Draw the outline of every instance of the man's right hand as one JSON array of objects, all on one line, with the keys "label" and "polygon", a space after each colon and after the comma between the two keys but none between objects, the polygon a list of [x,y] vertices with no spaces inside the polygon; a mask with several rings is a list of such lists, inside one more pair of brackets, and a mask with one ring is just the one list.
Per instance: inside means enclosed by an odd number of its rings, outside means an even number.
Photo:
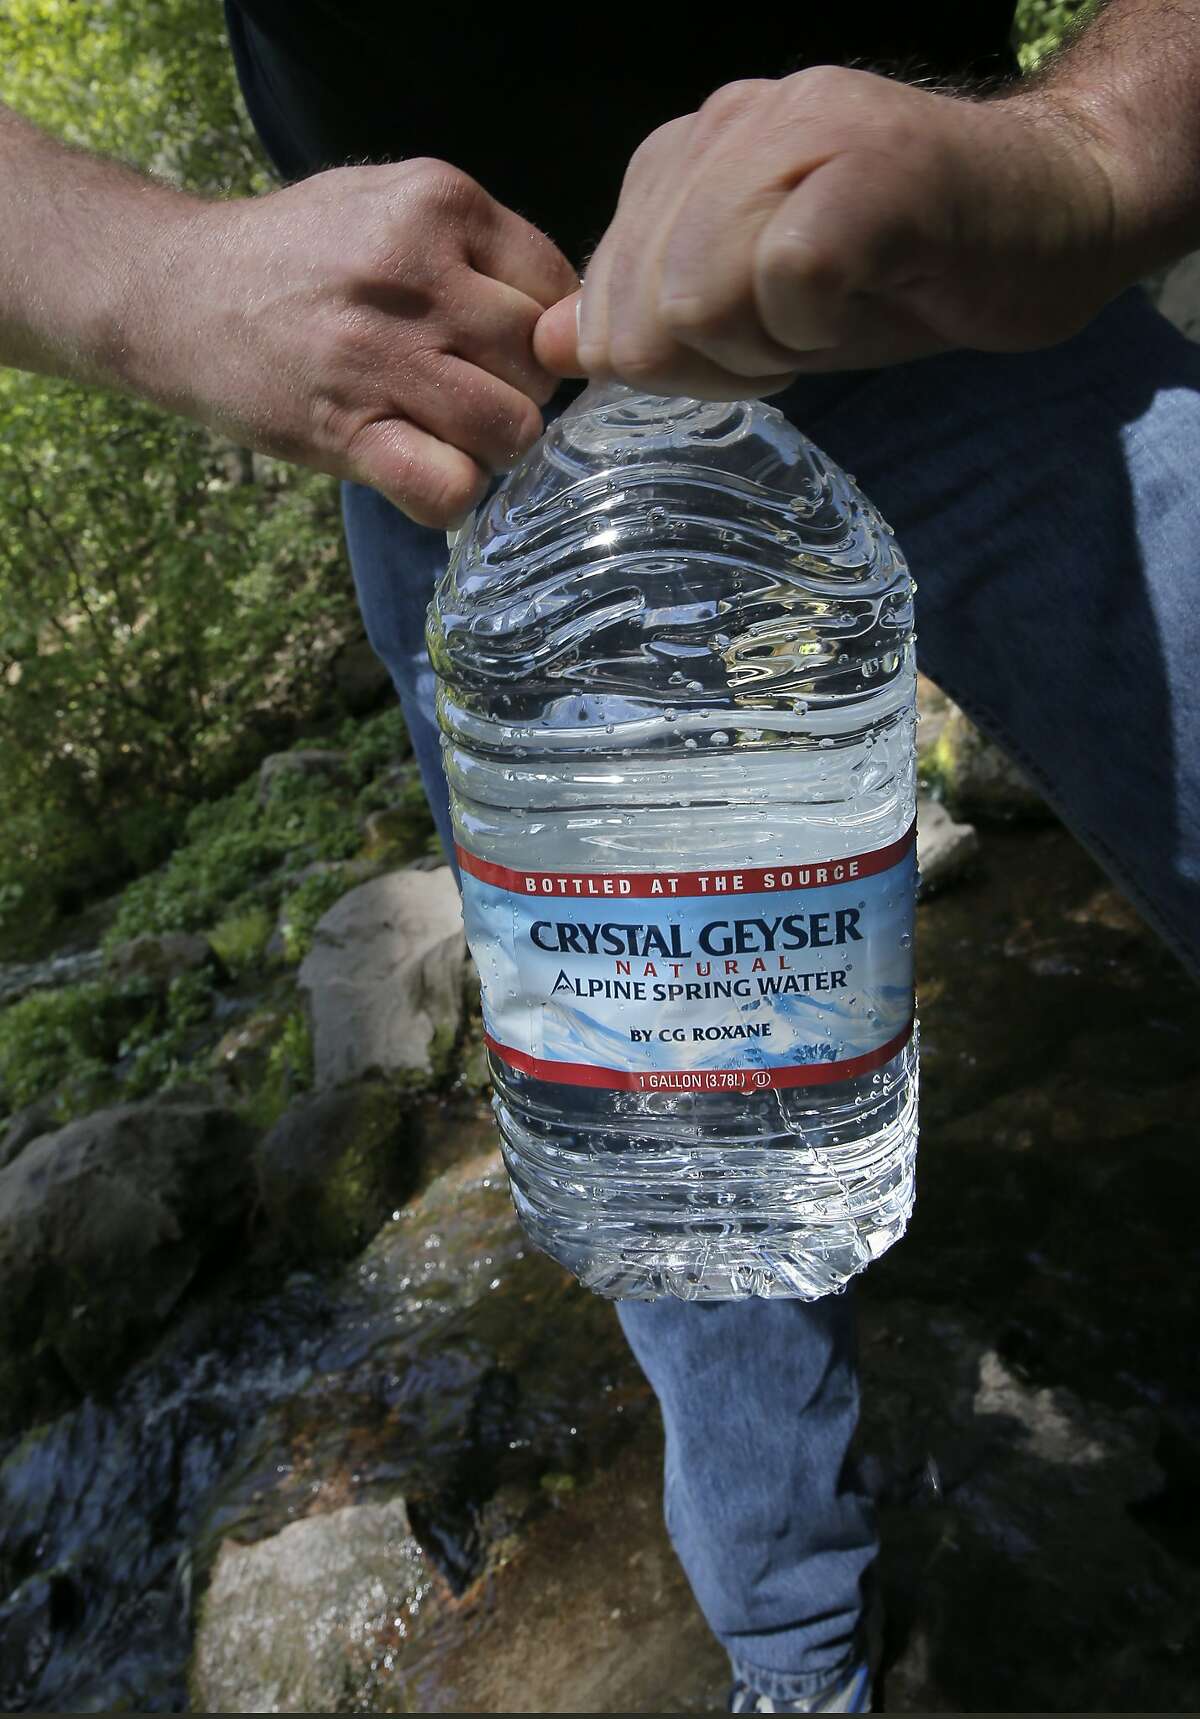
[{"label": "man's right hand", "polygon": [[459,522],[479,498],[493,473],[510,465],[535,441],[556,380],[534,360],[531,337],[542,311],[578,285],[574,269],[548,239],[464,174],[440,161],[419,161],[330,171],[258,199],[185,206],[167,224],[140,271],[141,304],[126,304],[136,334],[127,347],[126,385],[251,447],[374,486],[418,522],[443,528]]}]

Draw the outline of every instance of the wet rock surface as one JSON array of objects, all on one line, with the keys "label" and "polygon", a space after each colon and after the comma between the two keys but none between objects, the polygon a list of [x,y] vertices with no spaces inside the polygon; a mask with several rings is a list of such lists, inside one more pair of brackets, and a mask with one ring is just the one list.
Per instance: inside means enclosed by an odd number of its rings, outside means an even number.
[{"label": "wet rock surface", "polygon": [[213,962],[213,952],[207,940],[202,936],[179,932],[158,935],[142,935],[120,944],[108,956],[107,967],[112,976],[119,979],[140,978],[164,987],[181,974],[197,970]]},{"label": "wet rock surface", "polygon": [[0,964],[0,1006],[15,1002],[35,991],[58,988],[97,976],[105,967],[105,956],[98,948],[79,951],[65,951],[38,961],[24,962],[11,962]]},{"label": "wet rock surface", "polygon": [[316,1085],[321,1088],[375,1073],[439,1074],[445,1070],[462,1022],[467,955],[457,888],[448,866],[433,871],[392,871],[345,894],[318,923],[311,950],[300,969],[300,988],[308,999],[312,1025]]},{"label": "wet rock surface", "polygon": [[0,1174],[0,1428],[6,1429],[70,1390],[103,1390],[117,1378],[123,1362],[139,1343],[162,1328],[201,1266],[225,1247],[249,1209],[251,1189],[248,1131],[232,1113],[203,1104],[156,1102],[108,1110],[32,1140]]},{"label": "wet rock surface", "polygon": [[338,1711],[344,1695],[366,1684],[371,1674],[371,1642],[395,1629],[394,1612],[407,1612],[429,1585],[420,1551],[412,1536],[402,1498],[383,1503],[365,1503],[291,1522],[272,1538],[249,1545],[225,1542],[218,1557],[204,1604],[204,1625],[198,1637],[193,1677],[198,1701],[208,1711],[262,1713],[283,1711],[313,1713]]},{"label": "wet rock surface", "polygon": [[[726,1674],[666,1544],[659,1509],[660,1434],[654,1402],[622,1342],[613,1312],[528,1248],[512,1218],[485,1108],[468,1101],[433,1113],[417,1192],[347,1269],[265,1290],[247,1284],[186,1303],[179,1323],[105,1406],[90,1402],[0,1449],[0,1706],[166,1709],[191,1699],[197,1710],[261,1711],[273,1689],[280,1707],[373,1711],[706,1711],[723,1705]],[[988,830],[973,872],[920,908],[924,1115],[918,1205],[910,1235],[860,1281],[864,1477],[879,1501],[884,1537],[884,1702],[893,1711],[1184,1711],[1200,1703],[1200,1575],[1194,1541],[1200,1423],[1194,1379],[1199,996],[1062,830]]]}]

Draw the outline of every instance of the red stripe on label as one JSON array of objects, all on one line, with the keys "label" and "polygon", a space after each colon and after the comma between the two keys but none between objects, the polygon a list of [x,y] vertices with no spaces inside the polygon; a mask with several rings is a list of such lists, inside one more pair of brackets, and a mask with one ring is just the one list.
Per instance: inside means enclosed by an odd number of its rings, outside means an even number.
[{"label": "red stripe on label", "polygon": [[516,1071],[544,1081],[567,1085],[640,1092],[661,1091],[742,1092],[832,1084],[874,1071],[891,1060],[911,1038],[913,1021],[891,1040],[870,1053],[833,1063],[784,1066],[779,1068],[707,1069],[628,1071],[587,1064],[563,1062],[533,1057],[497,1042],[491,1035],[484,1035],[488,1048]]},{"label": "red stripe on label", "polygon": [[795,862],[768,867],[679,872],[594,872],[572,873],[522,871],[489,862],[458,844],[455,849],[461,869],[486,884],[532,898],[557,899],[654,899],[666,901],[693,896],[723,896],[825,887],[852,882],[886,871],[901,861],[914,844],[916,829],[915,823],[894,843],[873,851],[831,860]]}]

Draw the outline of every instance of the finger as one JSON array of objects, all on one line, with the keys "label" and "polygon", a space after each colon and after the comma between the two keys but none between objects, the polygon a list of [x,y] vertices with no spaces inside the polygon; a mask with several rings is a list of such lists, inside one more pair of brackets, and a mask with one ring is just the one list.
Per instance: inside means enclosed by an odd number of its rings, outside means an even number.
[{"label": "finger", "polygon": [[468,269],[454,297],[448,344],[450,350],[468,362],[491,373],[541,405],[546,403],[556,390],[559,381],[537,360],[532,339],[543,308],[522,292]]},{"label": "finger", "polygon": [[758,235],[753,257],[754,297],[762,326],[770,339],[795,352],[827,350],[844,346],[861,323],[865,294],[877,304],[904,273],[910,276],[920,271],[925,247],[910,214],[911,200],[898,188],[892,163],[865,152],[846,152],[818,166],[781,202]]},{"label": "finger", "polygon": [[695,170],[691,144],[696,116],[690,115],[658,130],[636,153],[627,172],[615,217],[588,269],[580,336],[580,358],[591,374],[614,374],[637,384],[661,371],[675,354],[677,342],[657,323],[657,287],[664,234],[669,230],[675,206],[685,193],[689,173]]},{"label": "finger", "polygon": [[713,146],[672,213],[670,227],[664,238],[656,302],[642,314],[656,318],[664,333],[733,374],[752,374],[792,367],[798,347],[786,345],[764,327],[756,297],[755,267],[759,241],[782,205],[818,166],[820,154],[800,151],[799,139],[779,126],[770,93],[735,116],[714,137]]},{"label": "finger", "polygon": [[370,422],[357,433],[348,452],[346,476],[378,490],[417,523],[444,531],[460,524],[487,491],[490,475],[460,449],[447,445],[417,426],[402,419],[389,418]]},{"label": "finger", "polygon": [[404,415],[429,434],[458,449],[490,472],[508,470],[536,441],[542,430],[541,412],[526,394],[460,358],[447,354],[409,373],[404,391]]},{"label": "finger", "polygon": [[522,217],[485,195],[467,229],[467,256],[477,271],[516,290],[535,302],[539,309],[546,309],[580,286],[576,269],[550,239]]},{"label": "finger", "polygon": [[573,293],[543,313],[535,328],[533,342],[535,356],[542,368],[558,377],[573,377],[587,374],[580,362],[578,348],[578,334],[581,317],[581,293]]}]

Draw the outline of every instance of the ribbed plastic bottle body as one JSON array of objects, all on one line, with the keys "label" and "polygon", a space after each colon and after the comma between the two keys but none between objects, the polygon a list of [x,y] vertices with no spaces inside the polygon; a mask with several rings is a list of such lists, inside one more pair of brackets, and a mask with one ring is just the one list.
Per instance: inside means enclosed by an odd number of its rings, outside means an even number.
[{"label": "ribbed plastic bottle body", "polygon": [[887,529],[851,485],[770,408],[653,401],[613,389],[585,394],[461,537],[431,613],[430,635],[472,950],[481,972],[498,1122],[517,1209],[532,1238],[591,1287],[614,1297],[818,1296],[836,1289],[901,1235],[911,1212],[916,1134],[916,1054],[910,1006],[915,784],[911,581]]}]

